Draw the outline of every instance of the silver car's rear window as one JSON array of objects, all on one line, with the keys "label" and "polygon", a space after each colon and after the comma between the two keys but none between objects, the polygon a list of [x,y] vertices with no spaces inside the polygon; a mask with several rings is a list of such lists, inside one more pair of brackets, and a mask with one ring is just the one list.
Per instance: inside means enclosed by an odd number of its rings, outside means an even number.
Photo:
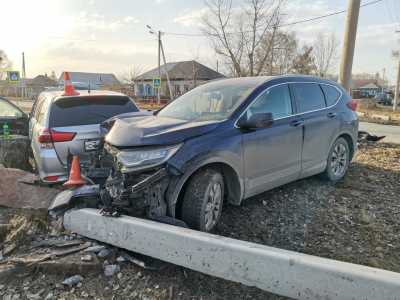
[{"label": "silver car's rear window", "polygon": [[60,127],[84,125],[98,124],[114,116],[124,113],[140,111],[129,97],[119,96],[90,96],[88,97],[70,97],[58,99],[51,105],[50,118],[49,123],[51,127]]}]

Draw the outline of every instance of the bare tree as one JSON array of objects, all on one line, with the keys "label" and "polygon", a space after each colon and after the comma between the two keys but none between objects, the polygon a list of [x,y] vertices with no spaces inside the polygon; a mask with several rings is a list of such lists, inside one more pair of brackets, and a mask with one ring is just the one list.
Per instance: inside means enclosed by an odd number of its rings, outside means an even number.
[{"label": "bare tree", "polygon": [[273,40],[281,18],[281,8],[284,0],[245,0],[243,9],[238,9],[233,7],[232,0],[205,0],[205,4],[208,8],[208,12],[203,18],[203,32],[209,38],[216,53],[221,56],[232,72],[232,76],[254,76],[258,75],[263,71],[272,50],[273,42],[265,43],[269,39]]},{"label": "bare tree", "polygon": [[316,75],[323,77],[327,77],[328,73],[332,71],[332,68],[336,65],[338,57],[337,52],[338,52],[339,42],[334,33],[328,34],[319,33],[314,43],[313,49],[313,53],[316,70]]},{"label": "bare tree", "polygon": [[275,64],[274,69],[276,74],[287,74],[293,72],[293,63],[296,57],[298,50],[298,42],[295,33],[286,33],[280,32],[278,38],[278,43],[275,51],[276,51],[274,63]]},{"label": "bare tree", "polygon": [[0,80],[4,79],[6,75],[6,71],[10,68],[12,67],[12,63],[5,52],[6,51],[4,51],[0,49]]},{"label": "bare tree", "polygon": [[267,53],[266,60],[269,63],[261,63],[257,66],[261,69],[259,75],[265,75],[284,74],[292,72],[294,59],[295,59],[298,51],[298,44],[295,33],[288,33],[277,30],[274,34],[275,35],[273,38],[267,37],[263,44],[266,49],[261,49],[261,55],[266,55]]},{"label": "bare tree", "polygon": [[143,73],[144,69],[142,66],[138,65],[132,65],[130,68],[119,76],[122,82],[126,84],[133,85],[135,84],[138,79],[139,76]]},{"label": "bare tree", "polygon": [[308,46],[304,46],[301,52],[297,54],[293,62],[293,72],[297,74],[302,74],[309,75],[315,73],[315,64],[313,54],[313,47]]}]

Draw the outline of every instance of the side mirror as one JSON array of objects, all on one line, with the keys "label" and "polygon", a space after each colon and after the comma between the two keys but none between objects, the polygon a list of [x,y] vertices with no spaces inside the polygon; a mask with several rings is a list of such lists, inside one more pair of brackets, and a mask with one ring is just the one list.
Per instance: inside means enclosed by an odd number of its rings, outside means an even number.
[{"label": "side mirror", "polygon": [[266,128],[271,127],[274,121],[273,120],[273,114],[271,113],[253,113],[248,119],[246,115],[245,115],[239,120],[237,126],[243,129],[249,129]]}]

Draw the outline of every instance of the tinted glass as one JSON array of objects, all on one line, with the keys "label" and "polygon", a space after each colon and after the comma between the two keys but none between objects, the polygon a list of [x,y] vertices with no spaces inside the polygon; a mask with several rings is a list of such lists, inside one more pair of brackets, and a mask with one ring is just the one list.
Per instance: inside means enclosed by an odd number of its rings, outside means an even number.
[{"label": "tinted glass", "polygon": [[291,115],[292,113],[291,99],[289,89],[287,85],[281,85],[272,88],[263,93],[250,107],[247,112],[248,118],[251,114],[258,113],[272,113],[274,119],[285,117]]},{"label": "tinted glass", "polygon": [[340,96],[340,94],[338,90],[335,87],[327,85],[321,85],[321,87],[325,95],[327,106],[331,106],[335,104]]},{"label": "tinted glass", "polygon": [[293,90],[298,108],[299,112],[302,113],[315,110],[321,109],[326,106],[324,96],[322,91],[318,84],[308,83],[297,83],[293,85]]},{"label": "tinted glass", "polygon": [[7,102],[3,100],[0,99],[0,117],[20,118],[23,116],[22,112]]},{"label": "tinted glass", "polygon": [[87,97],[74,97],[62,98],[53,103],[51,108],[50,123],[50,127],[58,127],[82,125],[99,124],[107,119],[122,113],[137,112],[138,109],[129,97],[117,96],[91,96]]}]

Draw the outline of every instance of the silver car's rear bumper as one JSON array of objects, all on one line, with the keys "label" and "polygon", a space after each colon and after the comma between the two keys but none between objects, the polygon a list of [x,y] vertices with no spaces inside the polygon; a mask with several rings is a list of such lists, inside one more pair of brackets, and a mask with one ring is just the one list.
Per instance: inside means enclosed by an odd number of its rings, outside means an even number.
[{"label": "silver car's rear bumper", "polygon": [[[42,181],[51,183],[58,182],[66,181],[68,177],[67,171],[67,167],[62,165],[60,162],[54,149],[41,149],[38,154],[34,152],[34,157],[36,162],[40,177]],[[57,180],[47,180],[47,178],[51,176],[58,176]]]}]

